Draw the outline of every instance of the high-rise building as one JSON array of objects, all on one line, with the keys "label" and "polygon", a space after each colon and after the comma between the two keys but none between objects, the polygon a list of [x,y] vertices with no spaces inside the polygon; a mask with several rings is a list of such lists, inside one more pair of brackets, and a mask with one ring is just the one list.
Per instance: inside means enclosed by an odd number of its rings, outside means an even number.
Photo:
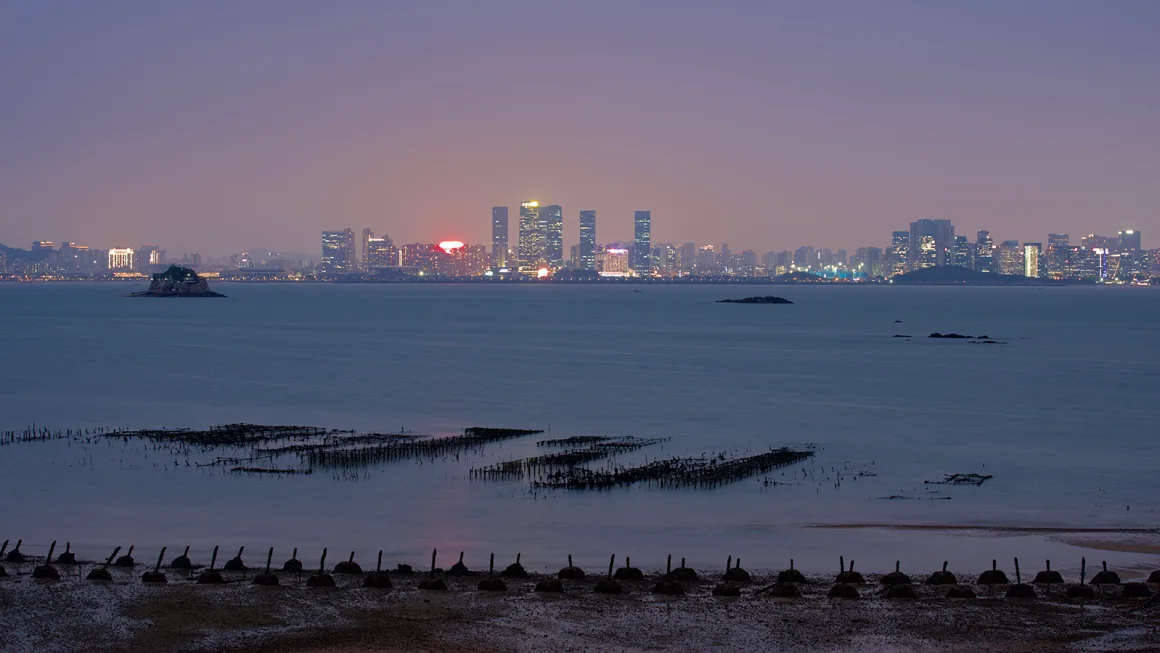
[{"label": "high-rise building", "polygon": [[369,272],[377,269],[397,266],[399,262],[396,251],[392,241],[388,235],[381,238],[372,237],[367,240],[366,247],[366,266]]},{"label": "high-rise building", "polygon": [[994,258],[994,245],[992,236],[988,230],[980,230],[977,232],[975,256],[976,256],[975,269],[981,272],[991,272],[995,271]]},{"label": "high-rise building", "polygon": [[799,270],[811,270],[817,267],[818,261],[817,254],[812,246],[803,246],[795,250],[793,257],[793,266]]},{"label": "high-rise building", "polygon": [[545,244],[544,235],[540,229],[540,205],[538,201],[530,200],[521,203],[519,222],[519,238],[517,254],[518,264],[518,270],[525,272],[535,272],[539,267],[540,261],[544,258],[545,250]]},{"label": "high-rise building", "polygon": [[1024,265],[1023,275],[1027,277],[1036,278],[1040,277],[1040,256],[1042,249],[1042,243],[1037,243],[1025,242],[1024,247],[1023,261]]},{"label": "high-rise building", "polygon": [[350,227],[340,231],[322,231],[322,253],[321,268],[324,273],[339,274],[353,272],[356,264],[354,235]]},{"label": "high-rise building", "polygon": [[954,241],[952,265],[969,269],[973,268],[972,253],[972,249],[971,244],[966,236],[956,236]]},{"label": "high-rise building", "polygon": [[1067,278],[1071,251],[1068,234],[1049,234],[1047,244],[1045,267],[1047,277],[1056,280]]},{"label": "high-rise building", "polygon": [[611,276],[618,277],[627,276],[630,270],[628,252],[627,248],[606,248],[602,254],[602,259],[600,267],[600,274],[603,276]]},{"label": "high-rise building", "polygon": [[129,248],[113,248],[108,251],[108,269],[115,271],[132,271],[135,267],[135,253],[133,249]]},{"label": "high-rise building", "polygon": [[688,276],[693,274],[696,268],[697,254],[697,249],[695,243],[689,242],[685,242],[677,249],[676,258],[676,267],[680,276]]},{"label": "high-rise building", "polygon": [[1025,271],[1024,268],[1024,251],[1020,246],[1018,241],[1011,240],[1001,242],[994,250],[995,267],[999,274],[1006,275],[1023,275]]},{"label": "high-rise building", "polygon": [[695,263],[695,273],[700,276],[714,275],[719,273],[719,267],[716,252],[712,245],[706,245],[698,248]]},{"label": "high-rise building", "polygon": [[634,211],[634,254],[633,269],[638,277],[651,277],[651,211]]},{"label": "high-rise building", "polygon": [[494,266],[498,268],[505,268],[509,265],[507,259],[509,244],[508,206],[494,206],[492,210],[492,261]]},{"label": "high-rise building", "polygon": [[359,269],[364,270],[364,271],[369,269],[369,241],[374,238],[374,232],[369,228],[364,228],[362,235],[362,241],[360,262]]},{"label": "high-rise building", "polygon": [[887,251],[887,263],[889,272],[888,276],[895,276],[907,272],[910,258],[910,231],[892,231],[891,244]]},{"label": "high-rise building", "polygon": [[595,252],[596,240],[596,210],[581,210],[579,220],[579,240],[578,257],[579,269],[586,270],[596,270]]},{"label": "high-rise building", "polygon": [[1133,230],[1127,230],[1118,232],[1119,248],[1119,252],[1129,252],[1142,250],[1141,232]]},{"label": "high-rise building", "polygon": [[909,262],[911,269],[949,265],[952,261],[952,252],[954,244],[954,228],[949,220],[937,219],[920,219],[911,223],[910,228],[910,239]]},{"label": "high-rise building", "polygon": [[562,269],[564,260],[563,249],[563,229],[562,208],[558,205],[548,205],[540,208],[539,217],[539,223],[544,239],[544,256],[539,267],[546,267],[552,270]]}]

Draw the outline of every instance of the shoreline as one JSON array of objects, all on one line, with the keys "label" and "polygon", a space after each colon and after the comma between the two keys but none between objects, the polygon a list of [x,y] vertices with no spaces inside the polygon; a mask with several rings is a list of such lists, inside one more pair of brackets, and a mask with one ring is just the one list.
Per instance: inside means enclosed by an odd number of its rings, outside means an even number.
[{"label": "shoreline", "polygon": [[135,570],[115,569],[112,583],[95,583],[71,577],[60,581],[32,581],[25,575],[0,580],[0,649],[13,652],[84,653],[216,650],[244,653],[362,653],[366,651],[445,651],[471,653],[542,651],[695,651],[775,650],[792,651],[955,651],[969,649],[1020,651],[1136,650],[1160,647],[1155,621],[1160,605],[1118,598],[1114,587],[1086,605],[1067,600],[1060,586],[1036,586],[1037,600],[1006,599],[1004,586],[974,586],[975,574],[953,569],[979,596],[972,600],[945,599],[946,586],[924,586],[925,573],[912,576],[917,599],[890,599],[880,595],[879,575],[868,573],[858,599],[828,599],[835,575],[807,575],[800,599],[778,599],[753,594],[776,580],[774,575],[754,571],[753,582],[737,584],[743,594],[736,598],[710,596],[721,572],[702,572],[699,581],[685,583],[682,597],[651,594],[656,574],[641,581],[621,581],[628,594],[612,596],[592,592],[599,572],[582,581],[566,581],[567,594],[547,594],[531,591],[542,576],[507,580],[507,592],[486,592],[475,589],[482,576],[445,578],[449,591],[425,591],[415,587],[427,574],[393,575],[394,589],[361,589],[361,575],[336,575],[337,589],[309,589],[296,574],[281,574],[281,587],[252,587],[244,574],[227,572],[228,585],[200,586],[171,571],[168,586],[146,586],[139,581],[142,565]]}]

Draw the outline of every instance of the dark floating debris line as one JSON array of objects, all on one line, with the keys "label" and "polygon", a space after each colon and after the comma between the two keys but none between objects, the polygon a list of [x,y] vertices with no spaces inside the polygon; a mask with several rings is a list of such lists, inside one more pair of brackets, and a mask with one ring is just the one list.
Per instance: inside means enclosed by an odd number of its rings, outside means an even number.
[{"label": "dark floating debris line", "polygon": [[577,467],[545,475],[542,480],[533,481],[532,487],[584,490],[589,489],[604,489],[641,483],[671,488],[680,487],[709,488],[768,472],[778,468],[798,463],[813,456],[813,451],[797,451],[786,448],[781,448],[766,453],[720,462],[715,458],[676,458],[654,461],[635,467],[610,467],[601,471]]},{"label": "dark floating debris line", "polygon": [[541,429],[515,429],[480,427],[465,428],[463,434],[455,436],[398,441],[354,448],[312,450],[300,455],[302,461],[311,467],[328,468],[346,468],[371,466],[379,463],[418,457],[436,457],[480,447],[489,443],[543,433]]},{"label": "dark floating debris line", "polygon": [[987,480],[992,479],[993,475],[984,475],[973,473],[958,473],[954,474],[946,474],[942,480],[924,481],[924,484],[945,485],[971,485],[980,486]]},{"label": "dark floating debris line", "polygon": [[573,437],[543,440],[537,441],[536,446],[549,446],[570,447],[582,445],[588,445],[611,441],[614,438],[607,436],[573,436]]},{"label": "dark floating debris line", "polygon": [[215,426],[205,430],[181,429],[151,429],[106,431],[103,435],[110,438],[140,438],[157,442],[172,443],[205,447],[240,447],[253,446],[271,442],[316,438],[343,432],[314,427],[278,425],[263,425],[240,423]]},{"label": "dark floating debris line", "polygon": [[650,439],[629,437],[621,439],[596,443],[585,449],[573,449],[555,453],[521,459],[500,462],[486,467],[470,469],[470,476],[475,477],[493,479],[522,478],[527,475],[573,467],[609,457],[615,454],[632,451],[665,441],[667,438]]},{"label": "dark floating debris line", "polygon": [[298,475],[296,474],[308,475],[313,473],[313,469],[281,468],[240,467],[230,468],[230,472],[239,473],[282,475]]}]

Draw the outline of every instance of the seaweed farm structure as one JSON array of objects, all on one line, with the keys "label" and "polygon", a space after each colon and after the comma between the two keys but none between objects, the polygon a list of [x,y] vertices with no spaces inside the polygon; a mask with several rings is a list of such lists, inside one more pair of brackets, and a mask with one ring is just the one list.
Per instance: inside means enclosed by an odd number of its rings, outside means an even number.
[{"label": "seaweed farm structure", "polygon": [[659,488],[711,488],[769,472],[775,469],[799,463],[813,456],[813,451],[801,451],[781,448],[760,454],[722,461],[715,458],[676,458],[657,460],[637,466],[612,466],[598,470],[576,467],[548,474],[541,480],[534,481],[533,486],[538,487],[580,490],[605,489],[642,483]]},{"label": "seaweed farm structure", "polygon": [[[0,433],[0,444],[63,439],[85,444],[106,441],[145,441],[151,450],[168,450],[177,456],[186,455],[185,467],[220,468],[229,473],[274,477],[292,477],[327,470],[335,479],[358,478],[364,469],[399,461],[459,458],[460,454],[482,455],[488,445],[544,433],[542,429],[470,427],[457,434],[441,436],[419,435],[408,431],[363,433],[309,426],[236,423],[201,429],[170,428],[152,429],[126,429],[104,428],[58,431],[31,426],[24,430]],[[781,448],[753,455],[723,453],[693,457],[646,458],[642,463],[622,461],[620,456],[666,443],[671,439],[604,435],[541,439],[534,444],[543,454],[472,467],[468,473],[469,479],[527,481],[529,489],[604,489],[641,484],[656,488],[688,488],[709,489],[742,480],[810,459],[814,454],[812,445],[800,450]],[[601,467],[590,466],[599,461],[608,461]]]}]

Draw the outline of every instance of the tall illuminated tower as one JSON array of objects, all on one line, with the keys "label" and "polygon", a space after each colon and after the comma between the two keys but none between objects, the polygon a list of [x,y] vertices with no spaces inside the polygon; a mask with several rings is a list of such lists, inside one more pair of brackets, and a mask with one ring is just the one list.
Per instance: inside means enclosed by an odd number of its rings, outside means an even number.
[{"label": "tall illuminated tower", "polygon": [[544,234],[541,230],[540,205],[538,201],[531,200],[521,203],[519,222],[519,240],[517,254],[519,271],[535,271],[544,257],[545,251],[545,243]]},{"label": "tall illuminated tower", "polygon": [[539,223],[544,241],[544,253],[541,267],[547,267],[554,270],[562,269],[564,260],[563,251],[563,229],[562,208],[558,205],[548,205],[540,208]]},{"label": "tall illuminated tower", "polygon": [[651,277],[651,211],[634,211],[634,242],[633,271],[640,277]]},{"label": "tall illuminated tower", "polygon": [[579,221],[579,268],[583,270],[596,270],[595,248],[596,240],[596,210],[581,210]]}]

